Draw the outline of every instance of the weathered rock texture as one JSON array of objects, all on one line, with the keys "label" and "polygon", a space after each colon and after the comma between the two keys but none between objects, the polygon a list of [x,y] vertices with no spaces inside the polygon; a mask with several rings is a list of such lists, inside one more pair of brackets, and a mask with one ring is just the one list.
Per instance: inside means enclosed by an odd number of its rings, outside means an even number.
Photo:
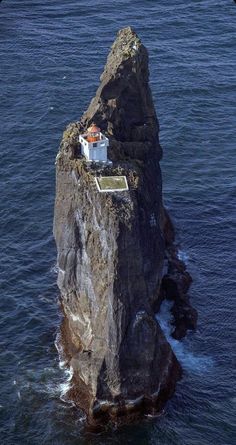
[{"label": "weathered rock texture", "polygon": [[[173,291],[170,297],[177,301],[181,297],[187,306],[186,286],[182,292],[181,283],[187,275],[183,265],[182,271],[178,271],[178,259],[173,245],[174,239],[173,227],[162,204],[162,183],[159,163],[162,153],[158,136],[159,127],[148,82],[149,76],[147,51],[131,27],[120,31],[111,49],[97,93],[81,121],[70,125],[65,132],[57,158],[57,182],[54,227],[54,234],[58,251],[58,285],[60,289],[64,319],[61,330],[61,338],[69,365],[74,372],[69,396],[86,412],[90,423],[121,419],[132,419],[134,415],[160,410],[168,398],[173,394],[176,383],[181,374],[181,369],[155,318],[155,312],[163,299],[168,296],[168,288],[175,286],[181,295]],[[112,166],[102,167],[97,164],[88,166],[80,154],[78,135],[92,123],[96,123],[110,139],[109,157],[113,162]],[[120,174],[128,176],[129,192],[98,193],[93,178],[101,173],[105,175]]]}]

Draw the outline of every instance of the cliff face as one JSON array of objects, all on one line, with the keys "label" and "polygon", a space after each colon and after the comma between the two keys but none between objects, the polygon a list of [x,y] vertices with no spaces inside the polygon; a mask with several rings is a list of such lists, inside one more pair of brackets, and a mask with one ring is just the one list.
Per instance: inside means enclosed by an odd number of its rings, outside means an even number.
[{"label": "cliff face", "polygon": [[[73,373],[71,389],[69,395],[86,412],[90,422],[103,422],[110,419],[129,418],[139,413],[146,413],[161,409],[165,401],[172,395],[181,372],[179,365],[155,318],[154,311],[158,309],[162,300],[174,286],[175,291],[171,297],[176,301],[175,308],[186,305],[189,309],[186,293],[190,280],[183,266],[181,271],[173,244],[174,234],[172,225],[162,205],[162,183],[159,163],[162,153],[158,137],[158,123],[148,82],[148,53],[132,29],[127,28],[120,31],[111,49],[96,95],[80,122],[72,124],[65,131],[56,163],[56,174],[57,180],[54,225],[54,232],[58,253],[58,281],[64,318],[61,330],[61,338],[68,363]],[[109,138],[110,143],[108,156],[113,163],[104,167],[98,164],[88,165],[81,156],[78,137],[92,122],[96,123]],[[98,193],[94,177],[101,175],[126,175],[129,187],[128,192]],[[170,263],[163,282],[164,260]],[[191,314],[188,318],[190,326],[193,319]],[[183,292],[182,281],[186,284]]]}]

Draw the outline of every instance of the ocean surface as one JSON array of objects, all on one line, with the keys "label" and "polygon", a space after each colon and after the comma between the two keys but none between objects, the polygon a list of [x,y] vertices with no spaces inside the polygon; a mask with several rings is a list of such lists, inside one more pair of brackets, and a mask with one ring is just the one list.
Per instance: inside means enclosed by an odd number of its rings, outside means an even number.
[{"label": "ocean surface", "polygon": [[[0,222],[1,226],[0,283],[1,288],[0,309],[0,443],[4,445],[84,445],[132,444],[137,445],[232,445],[236,443],[236,317],[235,310],[236,276],[236,18],[236,3],[232,0],[112,0],[49,0],[3,0],[0,4],[0,128],[1,153],[0,174]],[[175,223],[180,251],[194,280],[191,290],[192,302],[199,312],[198,330],[180,342],[171,340],[169,306],[164,303],[158,318],[184,369],[184,374],[173,397],[160,417],[95,436],[86,431],[83,413],[62,401],[70,377],[60,364],[55,342],[61,317],[56,282],[56,251],[52,233],[53,212],[55,191],[55,158],[63,130],[68,123],[79,119],[95,93],[107,54],[118,29],[128,25],[134,27],[149,50],[151,86],[161,127],[160,137],[164,152],[162,163],[164,200]]]}]

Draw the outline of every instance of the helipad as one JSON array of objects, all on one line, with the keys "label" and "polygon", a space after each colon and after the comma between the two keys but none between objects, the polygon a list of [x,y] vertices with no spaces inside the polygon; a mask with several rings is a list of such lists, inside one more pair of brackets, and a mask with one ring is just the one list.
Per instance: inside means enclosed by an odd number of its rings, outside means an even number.
[{"label": "helipad", "polygon": [[128,186],[126,177],[124,176],[102,176],[100,177],[96,177],[95,180],[99,192],[112,192],[119,191],[119,192],[128,190]]}]

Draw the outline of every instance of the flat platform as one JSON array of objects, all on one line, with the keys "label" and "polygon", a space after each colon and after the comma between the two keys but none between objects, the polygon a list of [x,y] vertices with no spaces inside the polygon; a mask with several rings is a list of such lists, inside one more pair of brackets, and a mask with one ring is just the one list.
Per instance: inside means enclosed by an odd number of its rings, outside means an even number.
[{"label": "flat platform", "polygon": [[119,191],[119,192],[128,190],[129,189],[127,181],[126,176],[103,176],[101,177],[96,177],[95,180],[99,192],[112,192]]}]

